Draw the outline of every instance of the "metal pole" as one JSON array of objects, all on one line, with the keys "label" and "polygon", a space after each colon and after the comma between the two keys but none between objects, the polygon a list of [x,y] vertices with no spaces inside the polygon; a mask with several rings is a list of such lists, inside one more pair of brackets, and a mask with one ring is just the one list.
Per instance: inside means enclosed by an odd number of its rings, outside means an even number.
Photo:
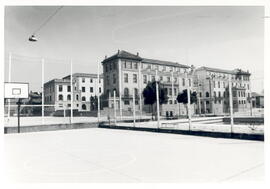
[{"label": "metal pole", "polygon": [[199,114],[201,117],[201,101],[199,95],[198,97],[198,102]]},{"label": "metal pole", "polygon": [[99,92],[100,84],[100,65],[98,62],[98,79],[97,77],[98,81],[97,80],[98,84],[97,86],[99,87],[97,87],[98,89],[97,88],[98,92],[97,96],[98,98],[98,124],[100,121],[100,90]]},{"label": "metal pole", "polygon": [[139,103],[140,115],[140,119],[142,119],[142,83],[140,83],[144,81],[142,81],[141,72],[141,61],[139,64],[139,80],[138,78],[139,84]]},{"label": "metal pole", "polygon": [[20,109],[21,103],[21,99],[19,99],[17,103],[18,107],[18,111],[17,109],[18,113],[17,111],[18,123],[18,133],[20,133]]},{"label": "metal pole", "polygon": [[[9,72],[8,78],[8,82],[11,82],[11,62],[12,64],[11,59],[12,61],[11,56],[12,56],[10,51],[9,56],[9,68],[8,72],[9,70],[8,74]],[[10,106],[11,104],[10,99],[8,99],[8,121],[10,118]]]},{"label": "metal pole", "polygon": [[44,91],[45,93],[44,88],[44,61],[43,57],[41,61],[42,65],[42,88],[41,86],[42,92],[42,123],[44,126]]},{"label": "metal pole", "polygon": [[70,64],[70,85],[71,91],[70,89],[71,96],[71,100],[70,115],[70,124],[74,123],[73,122],[73,63],[71,59]]},{"label": "metal pole", "polygon": [[232,91],[232,86],[231,75],[229,75],[229,100],[230,98],[229,102],[230,108],[230,113],[231,127],[231,133],[233,133],[233,127],[234,123],[233,114],[233,106]]},{"label": "metal pole", "polygon": [[159,108],[159,91],[158,78],[157,69],[156,72],[156,96],[157,110],[157,126],[158,130],[160,127],[160,116],[159,113],[160,115]]},{"label": "metal pole", "polygon": [[135,100],[135,89],[133,89],[133,125],[135,128],[136,120],[136,113]]},{"label": "metal pole", "polygon": [[[179,81],[178,79],[179,87],[178,85],[179,91],[177,92],[181,93],[180,92],[181,87],[180,89],[181,80],[180,82],[181,79],[179,75]],[[181,109],[180,104],[182,103],[179,103],[179,119],[181,114],[180,109]]]},{"label": "metal pole", "polygon": [[114,108],[114,121],[116,126],[116,92],[114,89],[113,94],[114,100],[113,98],[114,104],[113,102]]},{"label": "metal pole", "polygon": [[188,83],[187,91],[188,103],[188,114],[189,128],[189,132],[191,128],[191,118],[190,103],[191,103],[190,100],[190,84],[187,76],[187,72],[186,75],[186,76]]},{"label": "metal pole", "polygon": [[118,72],[119,76],[119,102],[120,116],[120,120],[122,120],[122,101],[121,97],[122,93],[122,74],[121,65],[121,61],[119,58],[118,60],[119,74]]},{"label": "metal pole", "polygon": [[[172,103],[174,104],[175,99],[174,98],[174,83],[173,70],[171,73],[172,81],[171,79],[172,83]],[[174,105],[173,104],[173,106],[174,106]]]}]

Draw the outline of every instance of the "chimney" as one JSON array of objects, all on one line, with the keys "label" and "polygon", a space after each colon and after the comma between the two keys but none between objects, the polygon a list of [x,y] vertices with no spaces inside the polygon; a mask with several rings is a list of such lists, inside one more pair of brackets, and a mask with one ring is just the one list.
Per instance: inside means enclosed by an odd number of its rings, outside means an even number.
[{"label": "chimney", "polygon": [[139,56],[139,52],[137,52],[137,56]]},{"label": "chimney", "polygon": [[118,56],[120,54],[120,50],[118,48]]}]

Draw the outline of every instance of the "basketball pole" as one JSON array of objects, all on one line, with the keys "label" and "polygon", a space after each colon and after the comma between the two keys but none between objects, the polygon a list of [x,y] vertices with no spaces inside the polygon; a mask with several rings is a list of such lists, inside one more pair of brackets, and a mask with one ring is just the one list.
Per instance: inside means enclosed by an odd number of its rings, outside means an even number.
[{"label": "basketball pole", "polygon": [[44,126],[44,59],[43,57],[41,61],[42,65],[42,88],[41,86],[42,90],[42,123]]}]

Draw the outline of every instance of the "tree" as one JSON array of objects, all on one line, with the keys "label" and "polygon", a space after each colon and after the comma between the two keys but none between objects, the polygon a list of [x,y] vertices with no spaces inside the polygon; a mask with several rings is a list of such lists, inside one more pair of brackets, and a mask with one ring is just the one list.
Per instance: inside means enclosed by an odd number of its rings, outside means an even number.
[{"label": "tree", "polygon": [[[153,106],[156,102],[156,81],[152,81],[154,82],[149,82],[146,87],[145,87],[143,91],[144,103],[145,104],[151,105],[152,117],[153,120]],[[166,94],[165,89],[163,85],[159,82],[158,81],[159,89],[159,104],[162,105],[162,104],[167,103],[168,99],[167,92]]]},{"label": "tree", "polygon": [[96,95],[95,96],[91,96],[90,99],[91,110],[97,110],[98,108],[98,99]]},{"label": "tree", "polygon": [[[183,92],[178,94],[177,99],[176,99],[178,103],[183,103],[186,107],[188,113],[187,105],[188,101],[187,89],[186,89],[184,90],[183,91]],[[193,92],[190,91],[190,103],[192,104],[197,102],[197,93],[195,91]]]}]

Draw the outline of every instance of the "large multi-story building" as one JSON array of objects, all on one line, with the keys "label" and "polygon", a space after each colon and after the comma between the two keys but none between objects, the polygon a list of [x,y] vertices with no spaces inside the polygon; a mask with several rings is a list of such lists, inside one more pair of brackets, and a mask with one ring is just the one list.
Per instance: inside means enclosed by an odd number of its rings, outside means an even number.
[{"label": "large multi-story building", "polygon": [[73,95],[71,98],[71,88],[70,75],[67,76],[61,79],[54,79],[44,84],[44,99],[45,105],[56,105],[54,106],[50,106],[44,107],[48,110],[54,111],[58,110],[69,109],[71,108],[71,101],[73,101],[72,109],[80,111],[91,111],[91,99],[89,98],[99,95],[103,94],[103,77],[101,74],[98,82],[97,74],[76,73],[72,75],[73,81],[72,80],[73,91]]},{"label": "large multi-story building", "polygon": [[229,112],[229,77],[231,77],[232,87],[233,108],[234,112],[244,111],[252,105],[251,102],[250,76],[251,75],[248,71],[244,71],[240,69],[230,70],[226,70],[214,68],[205,67],[201,67],[196,69],[194,75],[194,80],[197,85],[197,89],[196,90],[198,94],[200,106],[200,110],[197,110],[197,112],[214,114],[215,115],[223,115]]},{"label": "large multi-story building", "polygon": [[169,98],[167,104],[162,104],[161,111],[162,115],[173,115],[186,114],[186,109],[183,104],[178,104],[176,100],[178,93],[186,89],[189,84],[192,89],[193,87],[193,77],[187,73],[191,72],[192,67],[174,62],[151,59],[140,57],[138,53],[134,54],[124,51],[118,51],[116,54],[110,57],[106,58],[102,61],[104,80],[104,91],[105,95],[108,99],[108,106],[113,107],[113,93],[116,92],[116,106],[118,110],[120,107],[120,102],[121,100],[123,110],[132,110],[132,96],[135,92],[136,100],[135,99],[136,109],[140,109],[140,103],[143,110],[147,112],[149,110],[149,106],[144,104],[144,101],[142,95],[140,101],[140,96],[149,81],[154,81],[157,70],[158,79],[164,86]]}]

